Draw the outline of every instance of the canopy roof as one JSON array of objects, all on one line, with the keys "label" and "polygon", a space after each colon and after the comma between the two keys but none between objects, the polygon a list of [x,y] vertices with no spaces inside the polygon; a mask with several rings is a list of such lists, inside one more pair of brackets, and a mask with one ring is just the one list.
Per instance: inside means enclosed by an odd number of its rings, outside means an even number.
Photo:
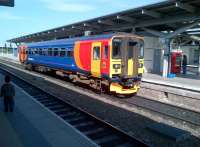
[{"label": "canopy roof", "polygon": [[[86,31],[90,31],[94,34],[101,34],[107,32],[128,32],[134,33],[140,35],[152,35],[167,38],[171,38],[183,32],[187,35],[192,34],[190,30],[189,33],[185,32],[187,30],[191,28],[199,27],[200,15],[200,0],[169,0],[158,3],[140,7],[99,17],[59,27],[44,31],[31,34],[8,40],[8,42],[18,43],[25,42],[35,42],[55,39],[68,38],[76,36],[83,36]],[[194,36],[198,36],[197,32]]]}]

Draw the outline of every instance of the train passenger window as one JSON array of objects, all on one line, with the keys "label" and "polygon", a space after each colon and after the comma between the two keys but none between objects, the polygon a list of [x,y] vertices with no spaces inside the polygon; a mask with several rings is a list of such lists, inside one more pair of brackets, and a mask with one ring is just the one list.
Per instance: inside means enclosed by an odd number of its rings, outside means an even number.
[{"label": "train passenger window", "polygon": [[73,51],[67,51],[67,57],[73,57]]},{"label": "train passenger window", "polygon": [[54,56],[58,56],[58,52],[59,54],[58,49],[58,48],[54,48]]},{"label": "train passenger window", "polygon": [[100,59],[100,48],[101,47],[97,46],[93,48],[93,59],[96,60]]},{"label": "train passenger window", "polygon": [[33,54],[36,55],[38,54],[38,52],[37,48],[34,48],[34,50]]},{"label": "train passenger window", "polygon": [[52,56],[52,52],[53,54],[52,49],[52,48],[48,48],[48,56]]},{"label": "train passenger window", "polygon": [[67,54],[66,53],[65,48],[61,48],[60,52],[60,56],[63,57]]},{"label": "train passenger window", "polygon": [[42,55],[42,49],[40,47],[39,51],[39,55]]},{"label": "train passenger window", "polygon": [[44,48],[43,51],[43,55],[46,56],[48,55],[48,51],[47,48]]},{"label": "train passenger window", "polygon": [[31,52],[31,48],[28,48],[28,53],[30,56]]},{"label": "train passenger window", "polygon": [[28,54],[31,55],[33,54],[33,49],[31,48],[28,49]]},{"label": "train passenger window", "polygon": [[114,39],[113,41],[113,45],[112,56],[113,59],[120,59],[121,57],[121,46],[122,42],[121,44],[122,40],[118,39]]},{"label": "train passenger window", "polygon": [[104,47],[104,59],[107,59],[108,57],[108,46],[106,44]]},{"label": "train passenger window", "polygon": [[34,48],[32,48],[30,49],[32,56],[34,53]]}]

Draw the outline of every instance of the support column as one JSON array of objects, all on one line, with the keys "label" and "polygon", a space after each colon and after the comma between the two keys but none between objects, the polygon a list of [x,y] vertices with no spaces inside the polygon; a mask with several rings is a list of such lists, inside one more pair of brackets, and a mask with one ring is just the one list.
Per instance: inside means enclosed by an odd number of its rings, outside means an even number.
[{"label": "support column", "polygon": [[163,77],[167,77],[168,73],[170,73],[170,57],[169,59],[170,55],[170,39],[162,38],[163,47],[164,51],[163,64],[163,70],[162,75]]},{"label": "support column", "polygon": [[199,59],[198,72],[198,76],[200,76],[200,45],[199,47]]}]

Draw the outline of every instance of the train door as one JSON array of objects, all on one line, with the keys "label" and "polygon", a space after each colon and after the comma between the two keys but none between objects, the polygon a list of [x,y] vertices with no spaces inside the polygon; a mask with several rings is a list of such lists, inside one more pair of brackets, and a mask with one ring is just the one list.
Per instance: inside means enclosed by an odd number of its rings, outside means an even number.
[{"label": "train door", "polygon": [[128,40],[127,44],[128,48],[128,76],[130,76],[137,75],[138,73],[137,64],[138,60],[137,60],[138,53],[137,44],[139,43],[132,40]]},{"label": "train door", "polygon": [[91,63],[91,71],[92,75],[96,77],[100,77],[101,75],[101,71],[100,67],[101,63],[101,42],[93,42],[92,44],[92,48]]},{"label": "train door", "polygon": [[101,63],[101,73],[105,75],[108,75],[109,77],[109,67],[110,69],[109,62],[109,55],[110,57],[109,53],[109,49],[108,42],[103,42],[102,47]]},{"label": "train door", "polygon": [[132,77],[137,75],[138,73],[137,65],[138,63],[138,53],[137,53],[138,51],[137,46],[138,42],[134,40],[128,38],[124,39],[124,40],[122,44],[123,49],[122,54],[122,75],[126,77],[126,76],[128,77]]}]

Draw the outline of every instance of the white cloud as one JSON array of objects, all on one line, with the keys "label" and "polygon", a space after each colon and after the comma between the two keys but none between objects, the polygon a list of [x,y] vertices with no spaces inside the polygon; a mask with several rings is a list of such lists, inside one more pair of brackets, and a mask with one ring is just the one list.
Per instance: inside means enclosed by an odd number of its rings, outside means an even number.
[{"label": "white cloud", "polygon": [[19,16],[17,16],[9,12],[5,11],[4,12],[0,12],[0,19],[11,20],[22,20],[23,18]]},{"label": "white cloud", "polygon": [[69,0],[41,0],[46,6],[48,9],[56,11],[65,12],[78,12],[78,13],[91,11],[95,9],[95,7],[93,5],[85,4],[81,2],[80,1],[75,3]]}]

